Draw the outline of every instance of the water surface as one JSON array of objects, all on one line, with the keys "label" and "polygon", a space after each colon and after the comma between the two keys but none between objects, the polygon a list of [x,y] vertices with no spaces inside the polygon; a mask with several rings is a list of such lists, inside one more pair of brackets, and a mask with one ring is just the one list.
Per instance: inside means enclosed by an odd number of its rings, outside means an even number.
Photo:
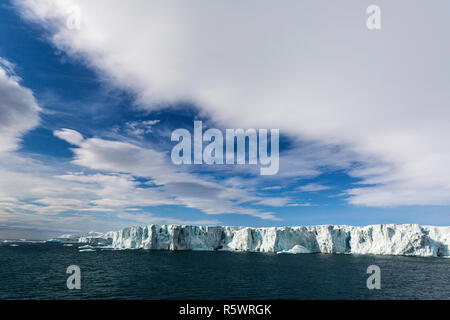
[{"label": "water surface", "polygon": [[[21,243],[14,247],[9,243],[1,243],[0,248],[0,299],[450,299],[450,259],[434,258],[384,256],[331,255],[323,254],[283,255],[259,253],[131,250],[114,251],[98,249],[94,252],[78,252],[78,245],[67,247],[61,244]],[[68,290],[66,286],[66,267],[74,264],[81,268],[81,290]],[[367,267],[374,264],[381,268],[381,290],[367,290]]]}]

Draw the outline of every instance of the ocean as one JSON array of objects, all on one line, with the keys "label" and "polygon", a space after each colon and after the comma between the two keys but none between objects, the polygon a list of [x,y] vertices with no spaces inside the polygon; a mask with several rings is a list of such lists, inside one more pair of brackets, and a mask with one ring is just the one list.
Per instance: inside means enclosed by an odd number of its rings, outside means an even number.
[{"label": "ocean", "polygon": [[[297,255],[235,252],[178,251],[121,250],[107,250],[97,249],[93,252],[79,252],[78,243],[70,247],[55,243],[17,243],[0,243],[0,299],[450,299],[450,259],[392,256],[313,254],[301,254]],[[81,290],[69,290],[65,284],[69,275],[65,272],[69,265],[78,265],[81,271]],[[366,285],[369,265],[377,265],[381,271],[381,289],[369,290]]]}]

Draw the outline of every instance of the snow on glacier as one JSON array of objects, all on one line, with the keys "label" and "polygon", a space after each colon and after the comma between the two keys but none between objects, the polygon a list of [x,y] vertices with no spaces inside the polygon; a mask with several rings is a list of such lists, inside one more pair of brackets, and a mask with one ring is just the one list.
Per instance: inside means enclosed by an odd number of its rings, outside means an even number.
[{"label": "snow on glacier", "polygon": [[435,257],[449,257],[450,237],[450,227],[421,226],[416,224],[406,224],[402,225],[388,224],[364,226],[363,227],[338,225],[256,228],[245,227],[213,226],[154,225],[129,227],[113,233],[112,248],[119,249],[187,250],[216,250],[262,252],[285,253],[323,253],[397,255]]}]

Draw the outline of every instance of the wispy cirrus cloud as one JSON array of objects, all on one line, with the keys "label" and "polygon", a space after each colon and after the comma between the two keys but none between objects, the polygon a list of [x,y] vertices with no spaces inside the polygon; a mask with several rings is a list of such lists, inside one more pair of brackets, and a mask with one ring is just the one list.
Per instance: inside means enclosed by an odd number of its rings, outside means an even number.
[{"label": "wispy cirrus cloud", "polygon": [[304,192],[315,192],[320,191],[327,190],[331,189],[331,187],[315,183],[310,183],[305,185],[297,187],[297,190]]},{"label": "wispy cirrus cloud", "polygon": [[43,234],[59,232],[83,232],[94,229],[101,231],[115,230],[125,226],[145,223],[217,224],[221,221],[217,219],[208,219],[198,220],[192,219],[174,218],[169,215],[150,211],[146,207],[156,207],[160,205],[179,205],[179,202],[171,200],[168,196],[158,197],[158,193],[151,189],[140,187],[140,183],[132,176],[128,174],[109,174],[101,173],[87,174],[83,172],[68,172],[68,168],[61,164],[52,168],[43,163],[15,154],[0,158],[0,224],[3,228],[2,234],[6,234],[7,229],[22,229],[25,234],[30,227],[36,235],[40,229]]},{"label": "wispy cirrus cloud", "polygon": [[142,121],[132,121],[126,122],[125,126],[125,130],[128,134],[141,138],[146,134],[147,134],[151,133],[154,125],[158,124],[161,120],[144,120]]},{"label": "wispy cirrus cloud", "polygon": [[[76,131],[68,129],[56,130],[55,135],[75,146],[72,150],[74,154],[73,164],[86,168],[115,174],[124,173],[132,177],[143,177],[151,180],[150,184],[151,188],[138,188],[133,185],[133,191],[126,192],[122,190],[113,193],[114,198],[102,197],[102,204],[134,203],[143,206],[168,204],[185,206],[189,208],[196,208],[207,214],[244,214],[266,219],[278,219],[272,212],[268,212],[255,207],[241,205],[245,203],[274,206],[280,206],[290,200],[285,198],[264,198],[250,194],[246,189],[229,187],[216,182],[212,179],[207,179],[177,168],[172,165],[168,155],[153,149],[141,147],[127,142],[106,140],[99,138],[84,138]],[[64,179],[88,182],[98,178],[101,183],[106,176],[65,175]],[[105,185],[105,191],[112,190],[121,186],[128,187],[138,182],[128,180],[124,181],[122,176],[119,181]],[[108,179],[120,179],[116,175],[108,177]]]}]

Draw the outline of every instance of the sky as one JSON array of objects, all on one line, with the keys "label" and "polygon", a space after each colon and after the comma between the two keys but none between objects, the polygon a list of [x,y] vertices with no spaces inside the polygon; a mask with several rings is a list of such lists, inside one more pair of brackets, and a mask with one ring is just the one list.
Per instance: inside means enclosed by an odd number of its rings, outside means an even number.
[{"label": "sky", "polygon": [[[428,225],[450,225],[450,48],[448,38],[450,4],[446,1],[434,1],[433,6],[423,1],[280,1],[186,1],[46,0],[6,0],[0,4],[0,238],[42,239],[64,233],[106,232],[133,225],[158,224],[231,225],[264,227],[327,224],[362,225],[384,223],[416,223]],[[171,133],[180,127],[192,132],[196,120],[202,120],[203,129],[280,129],[279,171],[274,175],[260,175],[259,165],[174,165],[169,157],[176,142],[171,141]],[[369,30],[366,25],[368,5],[378,5],[381,13],[381,30]]]}]

